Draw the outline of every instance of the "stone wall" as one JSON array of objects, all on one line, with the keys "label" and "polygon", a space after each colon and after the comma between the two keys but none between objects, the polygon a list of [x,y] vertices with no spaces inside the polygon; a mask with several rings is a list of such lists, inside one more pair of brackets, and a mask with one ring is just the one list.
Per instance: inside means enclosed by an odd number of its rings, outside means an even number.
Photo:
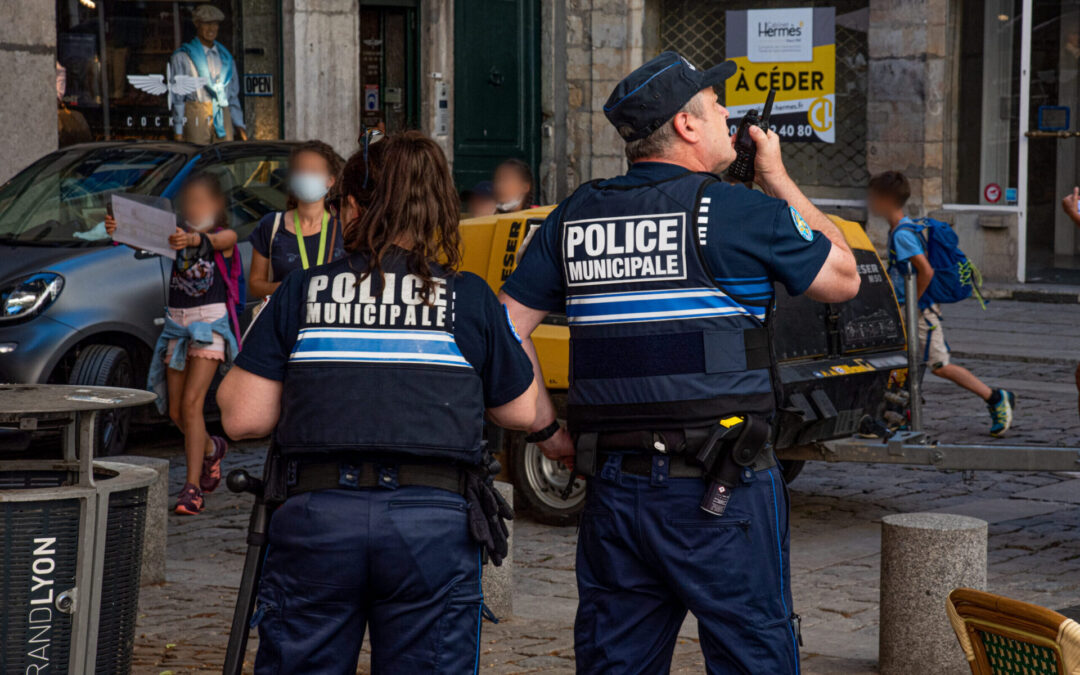
[{"label": "stone wall", "polygon": [[562,196],[584,181],[619,174],[625,170],[624,144],[604,115],[602,106],[617,83],[646,60],[646,9],[644,0],[566,0],[566,29],[567,135],[566,146],[567,164]]},{"label": "stone wall", "polygon": [[346,157],[356,149],[359,131],[361,103],[359,61],[359,0],[283,0],[283,56],[284,138],[297,140],[318,139],[325,141]]},{"label": "stone wall", "polygon": [[40,0],[33,2],[0,2],[0,60],[3,64],[0,76],[0,121],[0,184],[41,156],[58,148],[58,128],[56,83],[56,29],[55,2]]},{"label": "stone wall", "polygon": [[946,30],[947,0],[871,0],[868,42],[870,81],[868,102],[867,165],[871,175],[888,169],[901,170],[912,183],[911,210],[918,215],[939,208],[943,201],[942,184],[944,101],[947,89],[946,74],[947,34]]}]

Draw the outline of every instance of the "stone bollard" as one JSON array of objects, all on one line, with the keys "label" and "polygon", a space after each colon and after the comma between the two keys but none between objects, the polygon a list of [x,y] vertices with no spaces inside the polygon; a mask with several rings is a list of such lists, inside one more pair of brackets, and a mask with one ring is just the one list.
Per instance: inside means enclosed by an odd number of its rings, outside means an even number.
[{"label": "stone bollard", "polygon": [[157,472],[158,478],[148,489],[144,544],[143,548],[140,585],[163,583],[166,579],[167,516],[169,511],[168,491],[169,463],[168,459],[140,456],[126,455],[114,458],[118,462],[151,468]]},{"label": "stone bollard", "polygon": [[879,668],[882,675],[909,675],[913,673],[956,674],[971,673],[946,614],[945,605],[948,594],[957,587],[985,589],[987,564],[987,522],[963,515],[932,513],[892,514],[883,518],[881,548]]},{"label": "stone bollard", "polygon": [[[509,553],[500,566],[496,567],[489,561],[484,567],[482,573],[482,582],[484,602],[494,615],[501,620],[508,618],[513,614],[513,591],[512,578],[513,556],[513,521],[509,521],[507,525],[509,530]],[[513,504],[513,487],[509,482],[495,481],[496,487],[509,504]]]}]

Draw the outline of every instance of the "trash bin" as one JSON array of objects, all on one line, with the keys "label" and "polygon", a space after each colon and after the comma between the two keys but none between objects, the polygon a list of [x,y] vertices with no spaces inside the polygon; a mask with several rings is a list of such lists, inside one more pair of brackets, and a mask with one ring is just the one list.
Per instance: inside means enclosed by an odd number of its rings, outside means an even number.
[{"label": "trash bin", "polygon": [[[54,387],[37,386],[38,402],[11,401],[9,386],[0,387],[0,425],[9,431],[27,433],[54,430],[62,432],[61,453],[48,441],[9,453],[0,445],[0,598],[0,673],[130,673],[135,629],[148,486],[158,478],[153,469],[114,462],[90,461],[96,409],[146,403],[152,394],[110,388]],[[80,398],[72,399],[63,391],[47,392],[56,399],[50,404],[42,389],[76,390]]]}]

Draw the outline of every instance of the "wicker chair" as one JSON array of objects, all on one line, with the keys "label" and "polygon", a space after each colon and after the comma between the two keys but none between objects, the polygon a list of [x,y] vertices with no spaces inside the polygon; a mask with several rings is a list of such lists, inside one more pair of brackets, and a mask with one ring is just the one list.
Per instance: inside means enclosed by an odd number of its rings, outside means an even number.
[{"label": "wicker chair", "polygon": [[1080,624],[1054,611],[1001,596],[971,589],[959,588],[951,592],[946,603],[947,613],[974,675],[1080,675]]}]

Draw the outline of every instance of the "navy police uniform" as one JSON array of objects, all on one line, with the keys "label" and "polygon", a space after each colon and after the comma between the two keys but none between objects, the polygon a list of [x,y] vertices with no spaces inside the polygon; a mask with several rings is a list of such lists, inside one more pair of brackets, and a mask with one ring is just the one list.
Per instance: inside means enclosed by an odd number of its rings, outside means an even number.
[{"label": "navy police uniform", "polygon": [[[530,308],[565,313],[572,333],[567,425],[577,444],[579,468],[590,475],[578,543],[577,572],[580,604],[574,628],[579,673],[667,673],[677,634],[688,610],[696,615],[709,673],[797,673],[797,640],[788,581],[788,494],[770,452],[742,470],[722,518],[699,509],[705,487],[701,470],[676,451],[701,429],[715,428],[719,420],[734,414],[770,418],[775,407],[767,323],[777,281],[792,294],[805,292],[826,260],[832,244],[809,229],[800,215],[781,200],[664,162],[637,162],[623,176],[585,184],[553,211],[534,237],[502,291]],[[667,52],[619,84],[623,91],[646,93],[667,76],[686,80],[690,96],[709,84],[680,57]],[[635,134],[635,119],[614,120],[625,138]],[[584,458],[583,444],[598,458],[593,467]]]},{"label": "navy police uniform", "polygon": [[484,408],[504,405],[526,392],[532,380],[532,369],[498,301],[482,279],[470,274],[451,275],[432,265],[437,288],[427,302],[420,294],[421,280],[407,268],[404,252],[397,250],[383,260],[384,280],[366,274],[367,256],[357,253],[324,266],[288,275],[251,331],[236,365],[256,375],[283,382],[282,412],[273,438],[285,461],[290,497],[274,512],[254,623],[260,630],[257,673],[354,673],[365,630],[369,626],[374,673],[467,673],[477,669],[482,604],[480,547],[470,538],[456,467],[469,467],[481,462]]}]

